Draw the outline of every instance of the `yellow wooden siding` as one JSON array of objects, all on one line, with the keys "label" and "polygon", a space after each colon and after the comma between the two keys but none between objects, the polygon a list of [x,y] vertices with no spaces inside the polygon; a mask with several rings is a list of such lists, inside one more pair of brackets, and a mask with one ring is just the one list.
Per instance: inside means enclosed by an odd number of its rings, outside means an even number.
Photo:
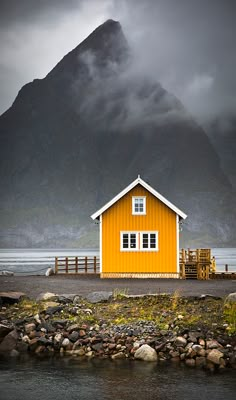
[{"label": "yellow wooden siding", "polygon": [[[138,273],[177,273],[177,249],[176,226],[176,214],[164,204],[144,188],[139,184],[102,214],[102,273]],[[120,251],[120,231],[158,231],[158,251],[151,252],[147,251]],[[146,215],[132,215],[132,196],[146,196]]]}]

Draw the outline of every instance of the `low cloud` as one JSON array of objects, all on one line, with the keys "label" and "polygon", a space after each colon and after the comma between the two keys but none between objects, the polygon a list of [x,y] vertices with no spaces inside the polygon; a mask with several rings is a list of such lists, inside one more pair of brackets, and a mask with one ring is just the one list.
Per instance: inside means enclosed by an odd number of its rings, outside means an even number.
[{"label": "low cloud", "polygon": [[0,83],[1,87],[0,112],[9,107],[20,88],[26,83],[36,78],[42,78],[59,62],[61,58],[88,36],[95,28],[109,18],[119,20],[136,59],[134,73],[142,73],[157,82],[180,99],[188,110],[200,121],[228,112],[234,112],[236,107],[236,92],[235,69],[236,64],[235,41],[235,28],[236,2],[231,0],[209,0],[206,4],[205,0],[148,0],[144,2],[140,0],[65,0],[40,1],[16,0],[10,1],[2,0],[0,7],[1,58],[0,71]]}]

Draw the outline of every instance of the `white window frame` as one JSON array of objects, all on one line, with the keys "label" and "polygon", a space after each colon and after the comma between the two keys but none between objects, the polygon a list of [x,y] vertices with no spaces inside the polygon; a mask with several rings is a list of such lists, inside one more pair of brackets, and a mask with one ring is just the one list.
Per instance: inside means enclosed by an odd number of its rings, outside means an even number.
[{"label": "white window frame", "polygon": [[[125,252],[158,252],[159,250],[159,232],[157,231],[121,231],[120,234],[120,251]],[[136,247],[134,248],[130,247],[130,235],[133,234],[136,236]],[[150,248],[151,240],[150,236],[151,234],[155,234],[156,240],[156,246],[155,248],[151,247]],[[123,236],[124,234],[128,234],[128,248],[124,248],[123,245]],[[146,248],[143,247],[143,234],[148,234],[148,247]]]},{"label": "white window frame", "polygon": [[[139,241],[138,232],[136,231],[121,231],[120,234],[120,249],[121,251],[130,252],[135,251],[139,251],[139,246],[138,239]],[[131,235],[134,234],[136,238],[136,247],[131,247],[130,245]],[[123,246],[123,235],[126,235],[124,234],[128,235],[128,248],[124,247]]]},{"label": "white window frame", "polygon": [[[132,215],[146,215],[146,196],[132,196]],[[141,212],[136,212],[135,209],[135,201],[136,199],[140,199],[143,200],[143,211]]]},{"label": "white window frame", "polygon": [[[140,234],[140,251],[154,252],[159,250],[158,243],[159,245],[158,236],[158,231],[141,231]],[[148,235],[148,247],[143,247],[143,235],[146,234]],[[151,234],[155,234],[155,247],[151,247]]]}]

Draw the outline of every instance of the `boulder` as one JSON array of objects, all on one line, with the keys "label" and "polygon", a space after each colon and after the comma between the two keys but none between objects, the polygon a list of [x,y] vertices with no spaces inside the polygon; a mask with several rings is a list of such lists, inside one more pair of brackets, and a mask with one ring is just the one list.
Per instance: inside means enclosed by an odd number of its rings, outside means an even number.
[{"label": "boulder", "polygon": [[0,272],[0,275],[7,276],[14,276],[14,272],[12,271],[4,270]]},{"label": "boulder", "polygon": [[16,292],[12,291],[10,292],[0,292],[0,305],[5,304],[12,304],[17,303],[25,297],[26,297],[25,293],[21,292]]},{"label": "boulder", "polygon": [[225,302],[226,303],[235,303],[236,301],[236,292],[232,293],[231,293],[226,297]]},{"label": "boulder", "polygon": [[144,344],[136,350],[134,354],[134,358],[145,361],[149,361],[152,362],[157,361],[157,354],[156,352],[153,348],[146,344]]},{"label": "boulder", "polygon": [[13,325],[7,322],[3,323],[0,323],[0,342],[2,338],[3,338],[14,329]]},{"label": "boulder", "polygon": [[54,269],[51,267],[47,269],[45,275],[46,276],[50,276],[54,275]]},{"label": "boulder", "polygon": [[214,364],[220,365],[220,360],[223,356],[223,353],[216,349],[214,349],[210,351],[207,357],[207,360],[213,363]]},{"label": "boulder", "polygon": [[48,292],[43,292],[41,293],[37,296],[36,301],[40,301],[53,299],[58,296],[54,293]]},{"label": "boulder", "polygon": [[18,334],[16,330],[14,330],[12,331],[6,335],[0,345],[0,353],[3,352],[10,352],[14,349],[16,348],[18,338]]},{"label": "boulder", "polygon": [[98,291],[100,292],[93,292],[89,293],[86,297],[86,300],[91,303],[94,303],[105,302],[109,301],[112,297],[112,292],[102,291]]}]

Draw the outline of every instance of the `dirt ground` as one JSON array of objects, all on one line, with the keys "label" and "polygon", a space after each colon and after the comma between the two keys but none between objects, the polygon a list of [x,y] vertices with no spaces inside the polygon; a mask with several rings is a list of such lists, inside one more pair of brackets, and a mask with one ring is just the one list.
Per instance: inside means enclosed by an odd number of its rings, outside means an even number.
[{"label": "dirt ground", "polygon": [[82,296],[94,291],[112,291],[116,289],[124,291],[128,294],[166,293],[171,294],[177,290],[179,291],[180,295],[187,296],[197,296],[203,294],[209,294],[221,297],[227,296],[229,293],[236,292],[236,280],[216,280],[202,281],[188,280],[166,279],[100,279],[99,276],[88,275],[78,276],[64,276],[52,276],[48,277],[44,276],[0,276],[0,291],[21,291],[31,298],[36,298],[41,292],[52,292],[58,294],[65,294],[74,293]]}]

